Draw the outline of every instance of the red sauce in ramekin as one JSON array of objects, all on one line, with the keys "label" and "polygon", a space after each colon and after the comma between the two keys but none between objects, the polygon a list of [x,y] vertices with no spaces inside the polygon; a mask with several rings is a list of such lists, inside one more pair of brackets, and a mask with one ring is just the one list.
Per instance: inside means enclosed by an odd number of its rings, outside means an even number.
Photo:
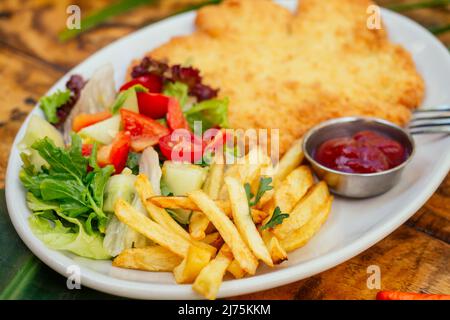
[{"label": "red sauce in ramekin", "polygon": [[404,162],[409,157],[409,151],[402,145],[399,142],[377,132],[368,130],[358,132],[352,136],[331,139],[321,144],[315,152],[314,157],[319,163],[331,169],[348,173],[372,173],[384,171],[394,168]]}]

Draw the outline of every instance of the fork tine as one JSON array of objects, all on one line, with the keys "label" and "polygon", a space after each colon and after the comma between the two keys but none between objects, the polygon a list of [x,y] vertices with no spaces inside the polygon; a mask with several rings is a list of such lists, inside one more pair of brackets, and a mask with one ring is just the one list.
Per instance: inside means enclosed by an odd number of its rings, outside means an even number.
[{"label": "fork tine", "polygon": [[439,106],[431,108],[416,109],[413,113],[415,114],[419,114],[423,113],[427,114],[439,112],[450,112],[450,106],[445,105],[443,106]]},{"label": "fork tine", "polygon": [[432,114],[421,116],[413,115],[411,122],[414,122],[426,120],[434,120],[438,121],[441,120],[450,119],[450,112],[445,114],[443,113],[436,114]]},{"label": "fork tine", "polygon": [[433,108],[418,109],[413,112],[412,118],[408,127],[411,134],[427,134],[446,133],[450,133],[450,105],[440,105],[442,106],[431,107]]},{"label": "fork tine", "polygon": [[411,129],[417,128],[434,127],[443,127],[447,126],[450,127],[450,119],[444,119],[446,120],[441,122],[435,121],[430,121],[417,124],[410,124],[409,127]]},{"label": "fork tine", "polygon": [[412,129],[409,131],[411,135],[418,134],[450,134],[450,127],[436,127],[432,128],[420,128]]}]

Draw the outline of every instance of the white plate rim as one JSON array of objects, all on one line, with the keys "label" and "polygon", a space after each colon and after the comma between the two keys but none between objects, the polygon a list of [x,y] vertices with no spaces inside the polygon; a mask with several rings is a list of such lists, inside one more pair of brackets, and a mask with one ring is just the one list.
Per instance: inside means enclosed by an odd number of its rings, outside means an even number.
[{"label": "white plate rim", "polygon": [[[448,153],[433,179],[415,202],[405,205],[404,210],[386,223],[371,230],[350,245],[298,265],[294,265],[284,269],[275,270],[269,273],[241,279],[224,282],[218,294],[218,298],[240,295],[272,288],[280,286],[306,278],[324,271],[352,258],[381,240],[396,229],[421,207],[439,186],[446,174],[450,169],[450,153]],[[194,292],[190,285],[165,284],[140,283],[110,277],[81,266],[82,284],[88,287],[111,294],[133,298],[148,299],[197,299],[201,297]],[[39,259],[63,276],[67,276],[67,267],[74,264],[73,260],[59,252],[49,249],[32,234],[27,225],[22,224],[14,213],[14,191],[7,182],[17,178],[17,172],[11,164],[18,159],[17,152],[11,152],[8,162],[6,177],[6,200],[9,214],[16,231],[27,246]],[[83,64],[97,56],[101,55],[112,47],[117,45],[128,38],[151,28],[157,28],[164,24],[170,24],[179,19],[188,18],[196,13],[190,12],[161,21],[134,32],[110,44],[92,55],[64,75],[48,92],[53,92],[67,74],[72,74]],[[401,21],[414,27],[421,36],[429,38],[439,50],[448,50],[425,29],[415,22],[397,13],[382,9],[382,15]],[[12,151],[15,151],[18,140],[22,135],[26,124],[29,119],[29,115],[15,137]],[[450,54],[447,63],[450,65]],[[32,112],[36,111],[35,107]]]}]

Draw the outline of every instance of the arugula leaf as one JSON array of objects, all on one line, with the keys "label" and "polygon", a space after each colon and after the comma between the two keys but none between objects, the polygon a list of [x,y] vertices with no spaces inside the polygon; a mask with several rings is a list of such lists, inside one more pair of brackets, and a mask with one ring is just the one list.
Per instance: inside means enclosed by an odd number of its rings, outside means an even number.
[{"label": "arugula leaf", "polygon": [[99,208],[103,208],[103,201],[104,197],[103,197],[106,184],[110,177],[115,171],[114,166],[109,165],[102,168],[100,168],[94,171],[94,175],[92,181],[89,186],[93,199]]},{"label": "arugula leaf", "polygon": [[[29,169],[24,168],[20,174],[20,178],[25,187],[36,197],[45,201],[54,201],[59,203],[59,210],[55,210],[73,217],[82,216],[87,219],[86,214],[93,212],[95,213],[95,220],[92,216],[91,219],[97,221],[97,225],[102,232],[104,231],[103,227],[106,223],[106,216],[102,209],[103,205],[103,196],[106,183],[115,169],[111,166],[107,166],[101,169],[97,164],[94,155],[88,159],[83,156],[81,151],[82,145],[81,138],[77,135],[72,135],[72,145],[68,150],[56,147],[50,139],[46,138],[37,141],[31,146],[48,162],[49,168],[42,172],[34,173]],[[93,170],[90,172],[87,171],[88,162]],[[95,156],[97,149],[95,145],[92,152]]]},{"label": "arugula leaf", "polygon": [[209,129],[214,127],[227,128],[229,127],[228,116],[228,107],[229,101],[226,97],[225,99],[214,99],[203,101],[195,105],[184,113],[187,120],[193,130],[195,121],[202,121],[202,128],[203,132]]},{"label": "arugula leaf", "polygon": [[188,93],[189,89],[188,85],[185,84],[181,82],[168,82],[164,87],[163,94],[177,99],[179,103],[182,110],[184,110],[184,106],[186,105],[188,98]]},{"label": "arugula leaf", "polygon": [[87,193],[86,187],[75,180],[63,180],[47,178],[42,181],[40,186],[42,199],[46,201],[49,200],[56,200],[78,202],[83,205],[86,203]]},{"label": "arugula leaf", "polygon": [[91,154],[88,159],[89,165],[91,168],[95,170],[95,171],[99,169],[99,167],[97,161],[98,146],[97,142],[94,142],[92,149]]},{"label": "arugula leaf", "polygon": [[261,177],[256,195],[256,197],[251,191],[251,187],[249,183],[246,183],[244,186],[249,204],[250,208],[251,207],[257,204],[265,193],[266,192],[271,190],[274,188],[270,185],[272,182],[272,178],[270,177]]},{"label": "arugula leaf", "polygon": [[127,167],[131,170],[134,175],[140,174],[139,173],[139,164],[140,156],[139,154],[134,152],[130,152],[127,159],[126,166]]},{"label": "arugula leaf", "polygon": [[52,140],[46,137],[33,143],[32,148],[38,151],[39,155],[46,160],[50,167],[52,173],[64,173],[72,176],[72,178],[81,182],[81,178],[86,172],[88,162],[87,159],[82,156],[81,151],[81,139],[78,135],[73,135],[72,146],[69,151],[56,147]]},{"label": "arugula leaf", "polygon": [[266,224],[261,227],[261,230],[264,230],[269,228],[273,228],[277,225],[281,224],[283,221],[285,219],[289,217],[289,214],[285,213],[282,213],[280,208],[277,206],[275,209],[271,218]]}]

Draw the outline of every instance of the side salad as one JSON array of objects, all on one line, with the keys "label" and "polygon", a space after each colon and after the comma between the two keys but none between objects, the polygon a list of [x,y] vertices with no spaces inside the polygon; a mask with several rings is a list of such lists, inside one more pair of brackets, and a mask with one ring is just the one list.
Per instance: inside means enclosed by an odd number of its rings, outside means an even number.
[{"label": "side salad", "polygon": [[[31,116],[24,137],[18,146],[24,163],[19,178],[27,191],[26,202],[33,214],[29,217],[29,224],[34,234],[50,248],[69,251],[80,256],[96,259],[109,259],[126,249],[148,246],[150,241],[118,220],[113,213],[116,199],[128,201],[140,214],[147,215],[134,187],[137,174],[145,173],[157,194],[168,195],[182,195],[202,187],[208,171],[207,151],[211,145],[225,147],[222,128],[228,128],[228,100],[217,98],[218,91],[204,84],[198,70],[190,66],[172,65],[146,57],[131,71],[131,79],[116,90],[113,67],[107,65],[96,71],[88,81],[77,75],[72,75],[65,88],[41,99],[39,104],[47,120],[35,115]],[[187,225],[192,211],[180,209],[166,209],[179,224]],[[214,134],[205,135],[209,129],[215,129]],[[182,134],[177,138],[174,133],[180,130]]]}]

